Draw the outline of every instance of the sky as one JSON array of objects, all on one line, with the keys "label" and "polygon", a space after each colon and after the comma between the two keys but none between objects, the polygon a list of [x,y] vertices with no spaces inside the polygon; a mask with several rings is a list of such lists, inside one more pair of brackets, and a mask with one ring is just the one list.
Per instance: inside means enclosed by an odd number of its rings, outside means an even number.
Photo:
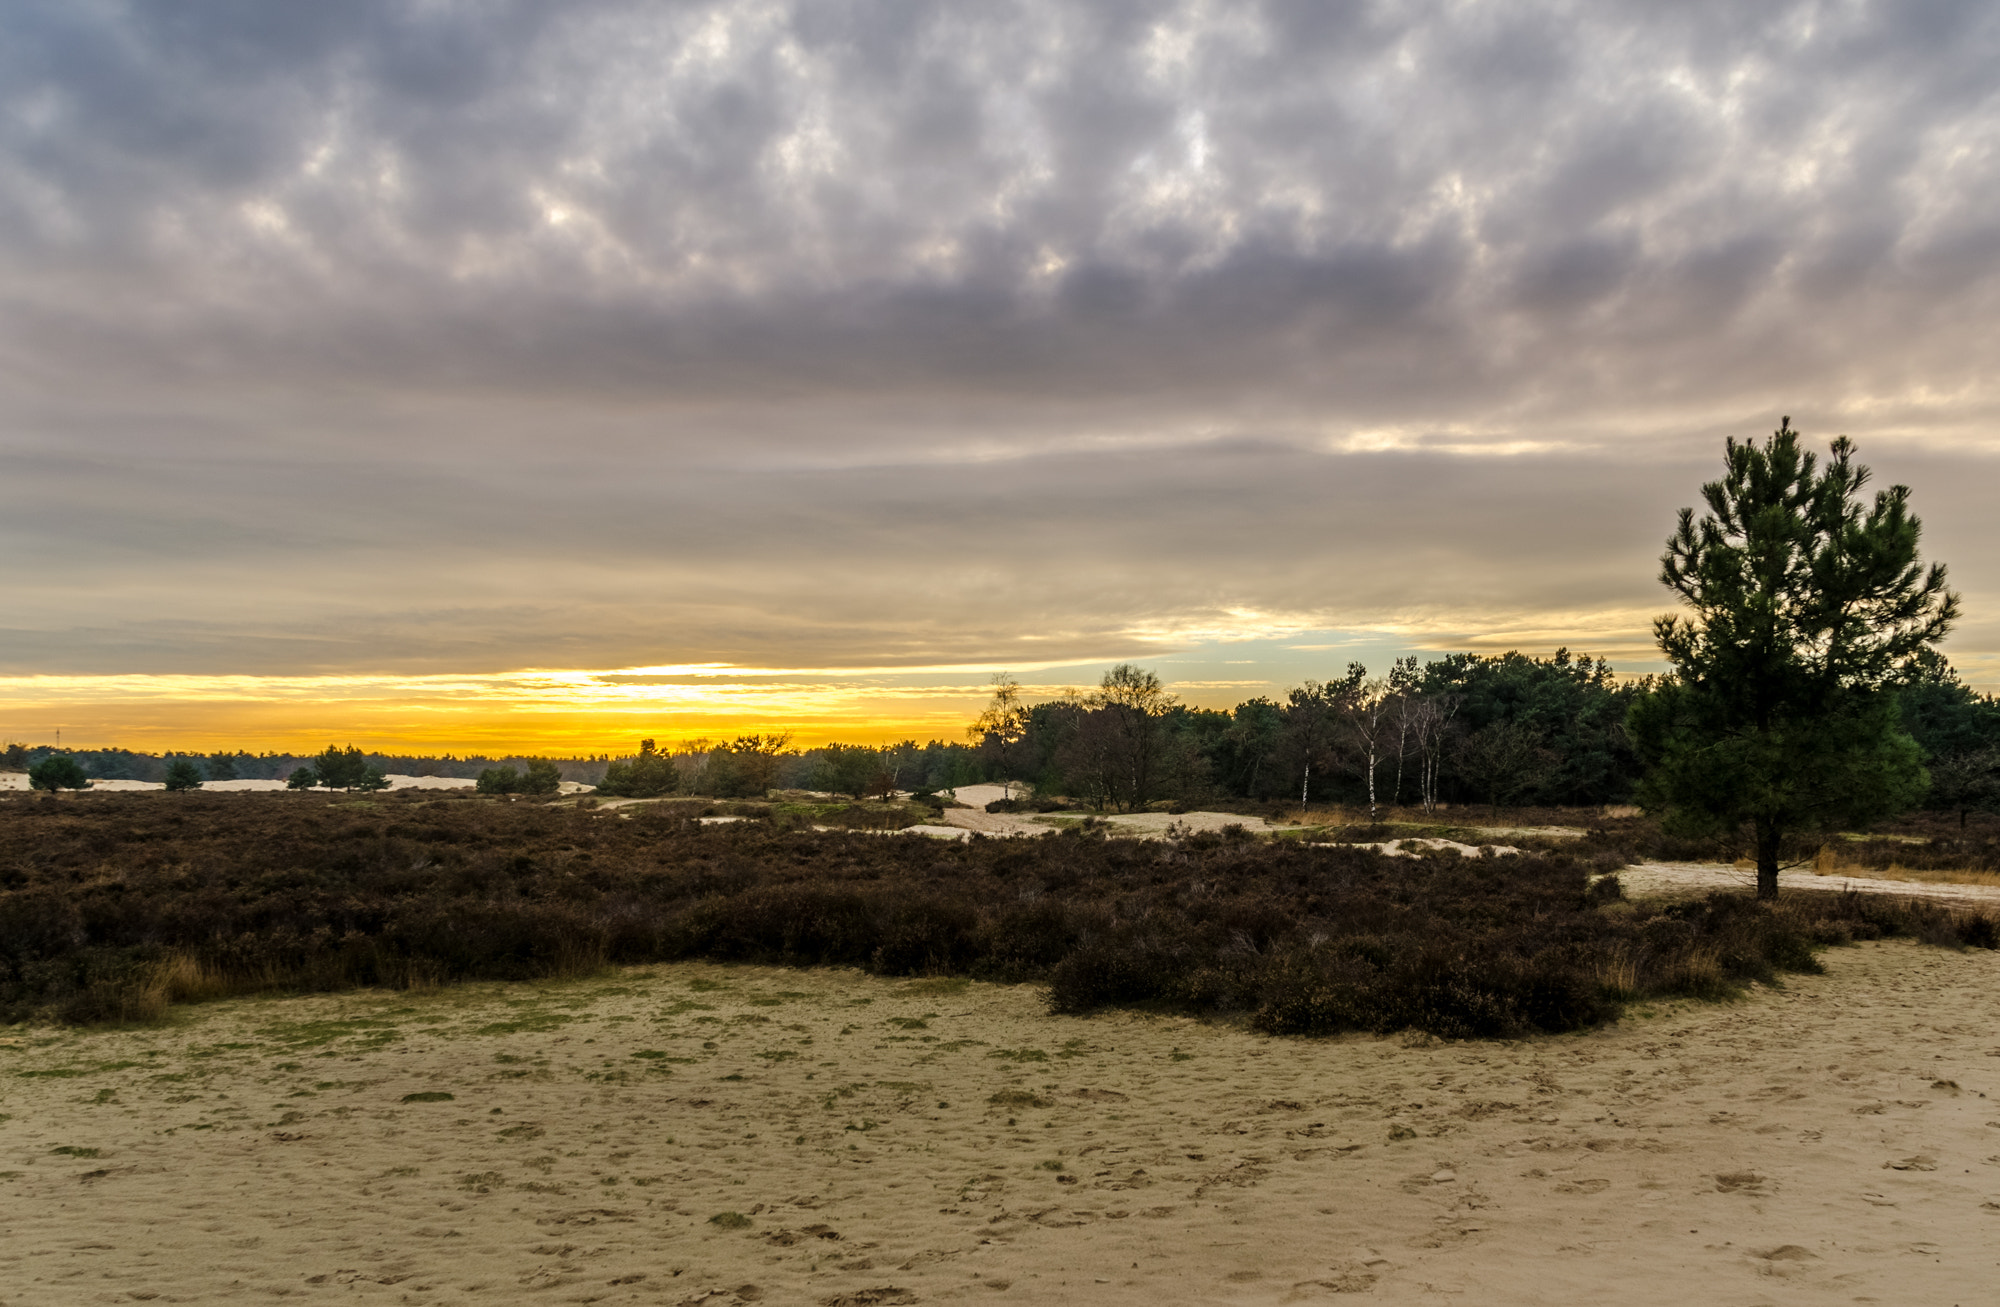
[{"label": "sky", "polygon": [[1719,469],[1723,439],[1765,436],[1787,414],[1814,444],[1847,433],[1882,484],[1905,483],[1967,612],[1945,650],[1974,685],[2000,689],[2000,428],[2000,6],[1940,0],[1824,3],[1027,3],[351,0],[0,0],[0,737],[136,747],[629,750],[632,740],[789,728],[800,741],[957,737],[1000,670],[1041,694],[1092,681],[1114,661],[1154,667],[1190,702],[1220,705],[1406,653],[1587,650],[1634,674],[1658,669],[1649,622],[1671,607],[1656,562],[1675,515]]}]

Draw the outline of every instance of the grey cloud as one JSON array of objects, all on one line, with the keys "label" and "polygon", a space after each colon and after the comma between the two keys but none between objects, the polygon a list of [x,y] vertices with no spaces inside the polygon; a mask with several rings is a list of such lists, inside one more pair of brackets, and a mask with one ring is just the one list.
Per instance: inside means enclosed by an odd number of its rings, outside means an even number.
[{"label": "grey cloud", "polygon": [[[1932,441],[1983,468],[2000,251],[2000,13],[1984,4],[1534,4],[828,3],[73,3],[0,1],[0,453],[0,539],[28,566],[4,583],[6,666],[514,665],[552,649],[595,663],[694,657],[929,661],[1013,649],[1024,631],[1078,656],[1245,607],[1332,622],[1646,606],[1663,514],[1692,499],[1722,433],[1760,433],[1783,411],[1893,450]],[[1569,453],[1467,460],[1448,451],[1489,441],[1538,441]],[[977,586],[1005,595],[1021,626],[996,619]],[[1429,452],[1340,452],[1386,440]]]},{"label": "grey cloud", "polygon": [[[36,497],[63,505],[93,494],[105,507],[94,540],[63,531],[56,512],[9,518],[0,545],[19,557],[41,539],[67,537],[65,554],[29,553],[30,570],[58,583],[14,585],[15,630],[0,641],[11,670],[329,670],[367,650],[378,668],[473,671],[567,659],[598,666],[719,659],[756,665],[897,664],[1090,657],[1173,648],[1179,631],[1246,611],[1323,627],[1354,619],[1454,620],[1475,635],[1483,613],[1649,604],[1651,561],[1689,471],[1652,483],[1602,460],[1477,462],[1425,454],[1343,458],[1238,440],[1162,461],[1146,451],[1060,454],[979,468],[687,471],[669,457],[495,483],[471,470],[375,466],[240,470],[197,492],[169,465],[144,459],[119,469],[43,460],[29,477]],[[117,621],[75,620],[77,592],[118,596]],[[188,591],[212,596],[190,615]]]}]

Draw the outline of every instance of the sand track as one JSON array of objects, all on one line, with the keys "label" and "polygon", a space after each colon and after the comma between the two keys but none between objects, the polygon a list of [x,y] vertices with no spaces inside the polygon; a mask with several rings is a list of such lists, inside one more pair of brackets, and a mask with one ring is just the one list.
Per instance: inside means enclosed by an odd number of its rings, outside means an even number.
[{"label": "sand track", "polygon": [[1669,1004],[1587,1036],[1462,1046],[1370,1038],[1289,1042],[1195,1021],[1119,1014],[1047,1018],[1033,989],[698,965],[649,967],[577,984],[232,1001],[191,1009],[177,1029],[88,1033],[14,1028],[0,1053],[0,1303],[294,1301],[413,1303],[1267,1303],[1328,1301],[1641,1304],[1989,1301],[2000,1223],[2000,1013],[2000,956],[1889,943],[1830,951],[1828,971],[1729,1005]]},{"label": "sand track", "polygon": [[[2000,886],[1891,879],[1841,873],[1823,875],[1804,869],[1780,870],[1779,890],[1844,891],[1943,900],[1958,906],[1977,907],[1989,910],[2000,906]],[[1755,892],[1756,872],[1752,869],[1717,863],[1639,863],[1616,872],[1627,895],[1636,898],[1688,896],[1722,891]]]}]

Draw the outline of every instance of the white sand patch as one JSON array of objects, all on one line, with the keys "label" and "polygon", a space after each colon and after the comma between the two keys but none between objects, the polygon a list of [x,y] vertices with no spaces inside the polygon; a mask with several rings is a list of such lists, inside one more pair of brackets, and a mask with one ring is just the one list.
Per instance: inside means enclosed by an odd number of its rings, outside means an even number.
[{"label": "white sand patch", "polygon": [[970,839],[972,832],[967,829],[948,825],[921,823],[894,833],[918,835],[941,839],[962,841]]},{"label": "white sand patch", "polygon": [[950,840],[968,840],[973,832],[953,827],[925,824],[896,828],[860,828],[815,824],[810,827],[814,832],[853,835],[890,836],[917,835]]},{"label": "white sand patch", "polygon": [[[1196,811],[1183,814],[1141,813],[1103,815],[1097,818],[1110,828],[1107,833],[1118,838],[1167,839],[1174,833],[1218,832],[1232,825],[1263,834],[1306,829],[1298,826],[1268,823],[1262,818],[1220,812]],[[1040,836],[1080,823],[1088,814],[1072,813],[1030,814],[996,814],[977,809],[945,809],[940,818],[943,824],[989,836]]]},{"label": "white sand patch", "polygon": [[1011,797],[1016,800],[1032,796],[1032,787],[1021,783],[1015,783],[1010,787],[984,783],[957,787],[940,793],[980,810],[990,803]]},{"label": "white sand patch", "polygon": [[985,812],[982,807],[944,809],[938,820],[947,826],[991,837],[1028,837],[1046,835],[1054,832],[1056,827],[1048,822],[1020,814],[997,814]]},{"label": "white sand patch", "polygon": [[1240,827],[1247,831],[1263,833],[1302,830],[1300,826],[1269,822],[1263,818],[1209,811],[1193,811],[1182,814],[1154,813],[1109,814],[1101,819],[1114,828],[1114,833],[1120,836],[1132,835],[1144,838],[1167,838],[1171,829],[1194,833],[1219,832],[1231,826]]},{"label": "white sand patch", "polygon": [[1479,857],[1488,851],[1495,857],[1518,856],[1522,851],[1516,847],[1499,845],[1475,846],[1443,838],[1407,838],[1374,843],[1356,844],[1351,847],[1374,849],[1389,856],[1418,857],[1428,853],[1451,851],[1466,857]]},{"label": "white sand patch", "polygon": [[[97,793],[116,792],[158,791],[164,789],[164,784],[122,779],[93,779],[89,788]],[[24,772],[0,773],[0,791],[31,791],[28,774]]]},{"label": "white sand patch", "polygon": [[[1641,863],[1615,872],[1626,895],[1635,898],[1711,893],[1720,890],[1755,892],[1757,881],[1755,869],[1709,863]],[[1963,905],[1990,908],[2000,904],[2000,887],[1875,878],[1842,873],[1823,875],[1804,869],[1780,869],[1779,889],[1859,892],[1944,900]]]},{"label": "white sand patch", "polygon": [[1588,1035],[1458,1044],[1392,1038],[1272,1039],[1231,1024],[1129,1014],[1050,1018],[1036,988],[894,981],[839,971],[686,965],[628,969],[592,982],[244,1000],[188,1008],[174,1026],[134,1031],[34,1030],[0,1039],[9,1120],[0,1124],[1,1272],[21,1301],[256,1301],[328,1295],[358,1301],[744,1303],[1416,1304],[1961,1303],[1990,1302],[2000,1187],[1992,1121],[2000,1093],[2000,954],[1948,952],[1897,941],[1827,951],[1826,970],[1728,1004],[1660,1003]]},{"label": "white sand patch", "polygon": [[389,790],[466,790],[476,788],[476,779],[436,776],[409,776],[389,773],[386,777]]}]

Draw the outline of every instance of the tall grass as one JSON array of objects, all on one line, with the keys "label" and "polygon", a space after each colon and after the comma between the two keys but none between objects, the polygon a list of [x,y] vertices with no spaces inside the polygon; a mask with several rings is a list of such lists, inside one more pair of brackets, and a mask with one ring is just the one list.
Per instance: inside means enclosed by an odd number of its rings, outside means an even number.
[{"label": "tall grass", "polygon": [[566,806],[415,796],[192,795],[0,801],[0,1019],[153,1020],[170,1005],[259,990],[429,985],[584,973],[604,965],[694,957],[1043,983],[1053,1010],[1078,1013],[1113,1004],[1236,1016],[1277,1034],[1416,1028],[1456,1038],[1577,1029],[1615,1018],[1624,1002],[1665,993],[1720,997],[1750,982],[1815,969],[1814,948],[1853,939],[1906,934],[1940,944],[1994,946],[1994,920],[1937,906],[1830,893],[1790,895],[1774,907],[1728,896],[1643,911],[1615,901],[1615,881],[1591,881],[1610,853],[1554,850],[1515,858],[1388,858],[1352,845],[1197,838],[1150,843],[1079,831],[1037,840],[954,843],[789,829],[778,817],[710,827],[663,805],[626,817]]}]

